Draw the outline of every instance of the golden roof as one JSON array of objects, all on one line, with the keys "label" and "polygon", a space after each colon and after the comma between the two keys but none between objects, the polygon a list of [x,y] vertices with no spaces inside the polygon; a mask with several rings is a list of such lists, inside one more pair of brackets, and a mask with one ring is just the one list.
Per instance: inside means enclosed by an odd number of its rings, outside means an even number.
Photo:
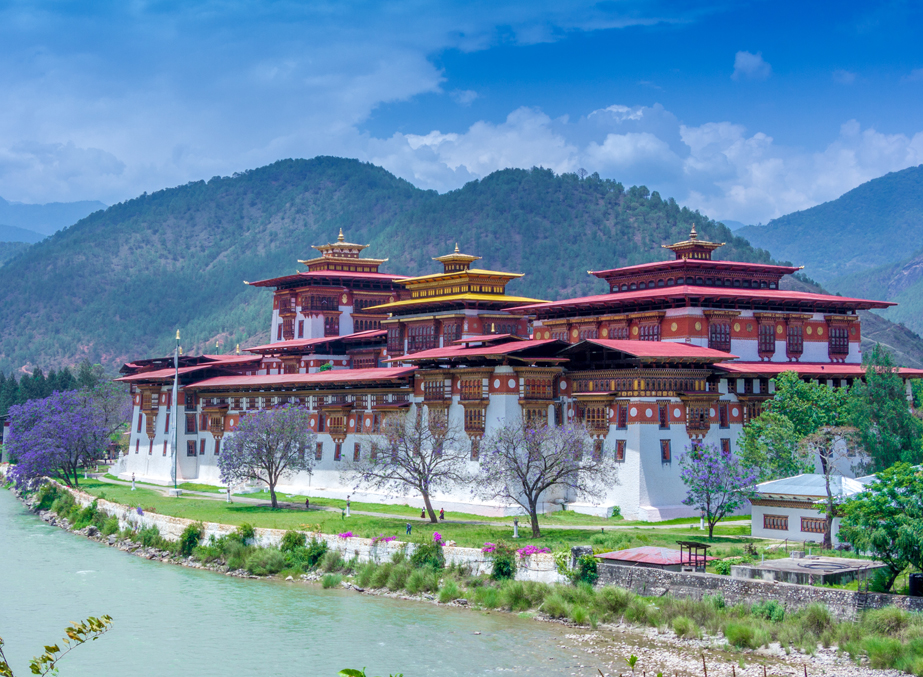
[{"label": "golden roof", "polygon": [[694,223],[691,228],[690,234],[687,240],[668,245],[660,245],[664,248],[673,251],[676,255],[677,259],[686,258],[691,258],[710,259],[712,251],[726,244],[722,242],[721,243],[699,240]]},{"label": "golden roof", "polygon": [[440,296],[429,296],[422,298],[403,300],[367,308],[365,312],[373,312],[390,311],[395,309],[456,301],[481,301],[507,304],[512,305],[522,305],[534,303],[545,303],[543,301],[522,297],[510,296],[499,294],[460,293]]},{"label": "golden roof", "polygon": [[354,262],[357,260],[371,265],[385,263],[389,259],[378,259],[364,258],[360,259],[360,253],[371,245],[346,242],[341,227],[336,242],[323,245],[314,245],[313,248],[321,252],[322,256],[317,258],[305,260],[299,260],[298,262],[309,267],[314,264],[324,261],[347,262]]}]

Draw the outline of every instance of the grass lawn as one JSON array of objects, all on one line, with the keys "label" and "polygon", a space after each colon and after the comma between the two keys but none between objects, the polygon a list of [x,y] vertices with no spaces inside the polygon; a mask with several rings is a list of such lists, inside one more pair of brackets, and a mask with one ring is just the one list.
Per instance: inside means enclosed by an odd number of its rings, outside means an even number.
[{"label": "grass lawn", "polygon": [[[80,482],[80,488],[92,494],[127,505],[138,506],[147,511],[184,518],[235,525],[249,523],[257,527],[284,529],[315,530],[327,533],[341,533],[349,531],[358,536],[370,538],[379,535],[404,537],[406,523],[412,523],[412,539],[431,538],[434,531],[462,546],[479,548],[487,541],[509,540],[512,536],[512,527],[442,522],[434,525],[420,519],[417,510],[403,506],[404,510],[412,511],[406,520],[353,514],[349,519],[342,518],[341,513],[322,510],[286,509],[274,510],[268,505],[253,505],[192,497],[169,498],[156,491],[140,486],[133,493],[129,486],[115,485],[92,479]],[[555,529],[552,525],[544,529],[542,537],[535,541],[527,537],[519,539],[523,545],[530,543],[553,550],[588,544],[613,549],[650,545],[676,547],[676,540],[690,539],[705,540],[705,536],[695,528],[678,524],[675,529],[654,529],[639,527],[619,531],[611,530],[604,533],[594,527],[586,529]],[[749,527],[718,527],[713,541],[715,554],[742,554],[745,543],[749,541]],[[393,511],[402,506],[377,506],[383,510]],[[336,508],[336,502],[331,499],[316,499],[319,503],[329,501]],[[520,534],[527,536],[529,531],[521,524]]]}]

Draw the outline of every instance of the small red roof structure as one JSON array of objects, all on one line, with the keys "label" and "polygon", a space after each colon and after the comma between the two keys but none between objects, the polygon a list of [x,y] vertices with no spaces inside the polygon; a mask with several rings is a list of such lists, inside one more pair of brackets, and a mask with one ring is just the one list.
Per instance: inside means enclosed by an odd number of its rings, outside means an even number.
[{"label": "small red roof structure", "polygon": [[[654,567],[664,568],[669,567],[678,570],[684,565],[690,565],[695,563],[689,553],[670,548],[651,546],[643,546],[634,548],[595,555],[599,559],[611,561],[615,564],[631,566]],[[716,557],[706,556],[705,560],[714,560]],[[701,561],[702,555],[697,559]]]},{"label": "small red roof structure", "polygon": [[323,372],[265,375],[237,375],[217,376],[186,386],[187,389],[237,388],[272,387],[294,387],[321,384],[337,385],[371,381],[388,381],[411,377],[417,368],[411,367],[352,369],[333,369]]},{"label": "small red roof structure", "polygon": [[561,354],[566,354],[583,350],[588,344],[623,353],[629,356],[642,359],[683,359],[707,362],[717,362],[737,359],[737,356],[721,351],[683,342],[600,339],[588,339],[567,347]]},{"label": "small red roof structure", "polygon": [[[759,377],[774,376],[787,371],[793,371],[803,376],[834,378],[861,377],[865,375],[865,365],[853,363],[815,363],[793,362],[770,362],[729,362],[715,365],[717,369],[736,375],[750,375]],[[902,377],[923,377],[923,369],[906,368],[902,367],[897,370]]]}]

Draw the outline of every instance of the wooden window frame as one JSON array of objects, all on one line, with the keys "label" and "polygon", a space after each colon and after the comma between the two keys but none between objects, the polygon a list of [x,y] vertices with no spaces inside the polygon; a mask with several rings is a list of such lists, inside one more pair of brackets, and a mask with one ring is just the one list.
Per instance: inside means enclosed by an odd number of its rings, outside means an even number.
[{"label": "wooden window frame", "polygon": [[187,440],[186,451],[187,453],[187,457],[194,457],[197,455],[196,444],[196,440]]},{"label": "wooden window frame", "polygon": [[666,465],[671,464],[672,460],[671,440],[667,439],[660,439],[661,455],[661,464]]},{"label": "wooden window frame", "polygon": [[315,449],[315,461],[323,461],[323,442],[317,442]]},{"label": "wooden window frame", "polygon": [[205,455],[205,449],[206,441],[203,437],[203,439],[200,439],[199,452],[200,457]]},{"label": "wooden window frame", "polygon": [[788,526],[789,516],[785,515],[777,515],[763,514],[763,527],[765,530],[780,531],[788,531]]},{"label": "wooden window frame", "polygon": [[800,520],[800,529],[801,533],[823,534],[826,532],[826,520],[823,518],[808,517],[802,516]]},{"label": "wooden window frame", "polygon": [[618,439],[620,440],[616,440],[615,455],[615,463],[624,463],[625,460],[627,441],[623,439]]}]

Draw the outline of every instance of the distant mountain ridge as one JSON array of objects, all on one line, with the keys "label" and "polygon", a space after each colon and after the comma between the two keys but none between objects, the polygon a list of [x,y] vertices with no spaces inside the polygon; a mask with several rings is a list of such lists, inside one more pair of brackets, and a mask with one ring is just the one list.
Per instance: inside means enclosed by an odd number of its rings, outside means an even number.
[{"label": "distant mountain ridge", "polygon": [[34,235],[28,234],[20,237],[28,237],[33,239],[12,239],[8,233],[0,230],[0,241],[11,241],[34,242],[76,222],[94,212],[106,209],[107,205],[98,201],[82,201],[65,203],[27,204],[7,201],[0,196],[0,224],[38,234],[39,238],[34,240]]},{"label": "distant mountain ridge", "polygon": [[0,224],[0,242],[21,243],[33,244],[45,238],[46,235],[30,230],[13,226]]},{"label": "distant mountain ridge", "polygon": [[[509,285],[509,293],[551,299],[605,292],[605,284],[585,271],[668,259],[669,255],[660,245],[685,239],[693,222],[702,238],[726,242],[715,258],[770,263],[771,257],[722,225],[642,187],[624,188],[619,182],[542,170],[502,170],[443,195],[420,189],[374,165],[339,158],[319,157],[309,160],[286,160],[230,177],[195,182],[129,200],[96,213],[28,248],[0,269],[4,301],[0,306],[0,371],[28,365],[49,368],[73,364],[85,358],[108,365],[169,352],[178,327],[185,351],[225,352],[266,339],[271,307],[269,292],[243,285],[243,281],[275,277],[302,269],[296,260],[311,257],[311,246],[333,241],[341,227],[348,240],[370,244],[369,256],[388,259],[381,272],[416,274],[437,272],[433,257],[450,252],[457,242],[463,251],[481,256],[480,267],[527,274]],[[923,359],[923,345],[908,349]]]},{"label": "distant mountain ridge", "polygon": [[775,256],[806,267],[805,274],[839,291],[833,279],[904,261],[909,253],[923,248],[923,164],[886,175],[863,184],[832,201],[775,219],[764,226],[749,226],[734,232],[746,238],[755,246],[767,249]]}]

